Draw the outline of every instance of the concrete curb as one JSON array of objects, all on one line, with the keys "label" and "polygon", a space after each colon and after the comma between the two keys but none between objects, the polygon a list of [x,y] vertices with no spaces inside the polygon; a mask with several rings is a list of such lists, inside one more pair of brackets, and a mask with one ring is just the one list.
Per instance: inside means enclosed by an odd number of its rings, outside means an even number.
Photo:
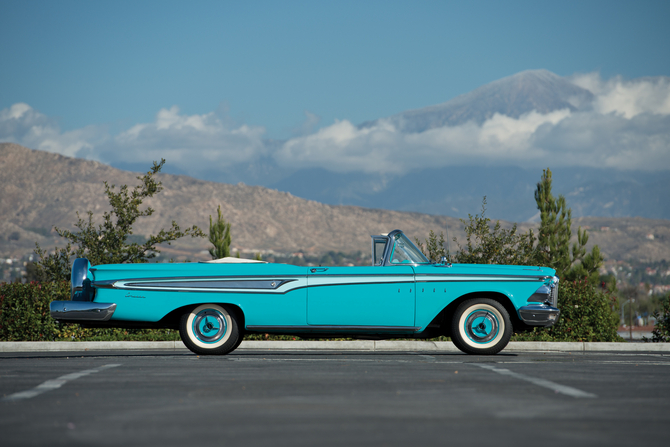
[{"label": "concrete curb", "polygon": [[108,342],[84,341],[78,342],[65,341],[61,342],[0,342],[0,352],[50,352],[63,351],[70,352],[93,351],[124,350],[168,350],[187,349],[181,341],[155,341],[151,342],[137,341],[120,341]]},{"label": "concrete curb", "polygon": [[[418,341],[392,341],[358,340],[354,341],[244,341],[238,349],[254,351],[322,351],[415,352],[461,352],[450,342]],[[101,342],[0,342],[0,352],[72,352],[124,350],[146,350],[177,351],[188,350],[181,341],[165,341],[153,342],[131,341]],[[670,353],[670,343],[618,343],[596,342],[510,342],[503,352],[666,352]]]}]

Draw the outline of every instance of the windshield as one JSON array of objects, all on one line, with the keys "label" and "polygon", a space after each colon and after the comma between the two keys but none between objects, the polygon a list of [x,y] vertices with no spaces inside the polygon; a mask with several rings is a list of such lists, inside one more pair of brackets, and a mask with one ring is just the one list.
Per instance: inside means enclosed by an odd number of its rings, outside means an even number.
[{"label": "windshield", "polygon": [[394,236],[395,242],[391,259],[391,264],[411,263],[416,264],[429,264],[430,262],[416,246],[402,233],[399,233]]}]

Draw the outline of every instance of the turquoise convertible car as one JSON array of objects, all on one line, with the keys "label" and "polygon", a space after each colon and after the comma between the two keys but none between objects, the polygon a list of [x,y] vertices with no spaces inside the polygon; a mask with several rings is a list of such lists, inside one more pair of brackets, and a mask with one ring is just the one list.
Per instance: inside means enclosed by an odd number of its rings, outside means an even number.
[{"label": "turquoise convertible car", "polygon": [[71,300],[51,302],[51,315],[55,320],[78,323],[90,327],[178,328],[184,344],[196,354],[226,354],[238,347],[245,333],[291,334],[306,338],[348,337],[370,339],[401,338],[431,338],[446,334],[461,351],[472,354],[496,354],[507,345],[513,332],[528,330],[535,326],[551,326],[558,320],[557,298],[559,280],[554,270],[541,267],[431,263],[401,230],[395,230],[388,234],[372,236],[372,265],[367,267],[305,267],[232,258],[196,263],[91,265],[88,260],[80,258],[73,263]]}]

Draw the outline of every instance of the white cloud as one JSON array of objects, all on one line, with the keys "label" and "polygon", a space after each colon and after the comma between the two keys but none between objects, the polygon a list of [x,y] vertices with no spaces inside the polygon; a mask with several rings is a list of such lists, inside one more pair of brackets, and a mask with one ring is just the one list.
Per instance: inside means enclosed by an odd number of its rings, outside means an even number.
[{"label": "white cloud", "polygon": [[659,114],[666,115],[670,114],[670,78],[665,77],[643,78],[626,81],[619,76],[605,81],[596,73],[574,75],[570,79],[573,83],[592,92],[596,97],[593,105],[594,111],[602,114],[613,113],[621,115],[629,119],[643,113]]},{"label": "white cloud", "polygon": [[0,141],[12,142],[32,148],[61,154],[72,157],[81,156],[82,151],[93,149],[95,145],[100,144],[106,139],[105,130],[98,126],[91,126],[63,133],[55,120],[35,110],[26,103],[18,103],[0,111]]},{"label": "white cloud", "polygon": [[531,136],[541,125],[557,123],[570,114],[565,110],[543,115],[533,112],[517,119],[497,114],[481,126],[471,123],[458,126],[437,128],[420,133],[402,133],[386,120],[380,120],[376,126],[359,129],[348,121],[340,121],[309,136],[291,139],[277,152],[276,157],[282,165],[297,167],[312,167],[319,166],[341,172],[351,171],[403,173],[411,169],[469,163],[490,163],[503,161],[507,163],[525,163],[530,159],[535,159],[544,155],[535,151],[530,142]]},{"label": "white cloud", "polygon": [[22,103],[0,111],[0,141],[17,143],[28,147],[62,154],[68,156],[92,159],[113,164],[117,162],[136,163],[147,163],[164,157],[173,165],[196,177],[203,168],[214,170],[238,163],[252,162],[267,151],[262,139],[265,132],[263,128],[244,125],[231,126],[228,119],[213,112],[201,115],[181,115],[177,106],[158,111],[154,122],[138,124],[112,138],[103,126],[88,126],[84,128],[66,132],[61,131],[56,121]]},{"label": "white cloud", "polygon": [[99,153],[103,161],[148,162],[162,158],[168,159],[169,163],[178,166],[185,172],[197,177],[199,172],[204,169],[224,168],[238,163],[252,162],[267,151],[262,138],[265,132],[264,128],[244,125],[237,127],[229,126],[226,119],[219,116],[214,112],[201,115],[181,115],[177,106],[161,110],[157,113],[155,122],[138,124],[116,136],[109,144],[102,148]]},{"label": "white cloud", "polygon": [[620,78],[604,80],[596,73],[571,76],[572,82],[594,93],[594,103],[575,112],[564,109],[545,114],[533,112],[514,118],[497,114],[480,125],[472,122],[456,126],[436,128],[420,133],[402,133],[389,121],[381,119],[373,127],[359,128],[345,119],[313,132],[320,118],[306,111],[306,120],[295,136],[282,144],[266,144],[263,139],[265,132],[263,127],[234,124],[223,110],[197,115],[181,114],[177,106],[159,110],[153,122],[136,124],[114,137],[102,126],[92,126],[63,133],[55,120],[20,102],[0,111],[0,141],[14,142],[33,148],[111,163],[147,163],[162,158],[192,176],[243,164],[251,165],[258,160],[273,157],[284,169],[320,167],[339,172],[402,173],[415,169],[456,165],[516,165],[526,167],[590,166],[621,169],[670,170],[670,78],[643,78],[626,81]]},{"label": "white cloud", "polygon": [[521,116],[517,119],[497,114],[480,125],[471,122],[456,126],[436,128],[420,133],[401,133],[389,121],[379,120],[375,126],[359,129],[348,121],[339,121],[311,135],[294,138],[286,142],[275,156],[281,165],[297,167],[322,167],[341,172],[353,171],[403,173],[411,169],[455,165],[485,165],[500,164],[530,167],[584,166],[623,169],[662,170],[670,169],[670,82],[668,78],[645,78],[628,81],[617,78],[603,81],[597,73],[571,77],[574,83],[593,92],[595,96],[592,107],[576,112],[560,110],[545,114],[533,112]]}]

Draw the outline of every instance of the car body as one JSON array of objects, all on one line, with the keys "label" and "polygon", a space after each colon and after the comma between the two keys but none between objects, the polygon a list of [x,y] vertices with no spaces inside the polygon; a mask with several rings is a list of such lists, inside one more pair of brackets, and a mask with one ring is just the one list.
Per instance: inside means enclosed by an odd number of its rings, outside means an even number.
[{"label": "car body", "polygon": [[225,354],[237,348],[245,333],[291,334],[306,338],[344,337],[373,339],[396,338],[432,338],[441,335],[451,336],[455,345],[464,352],[476,354],[495,354],[506,346],[513,332],[527,330],[535,326],[550,326],[557,321],[559,314],[557,307],[558,280],[553,269],[543,267],[431,263],[401,230],[394,230],[388,234],[372,236],[372,265],[355,267],[310,267],[250,261],[236,258],[194,263],[167,263],[123,264],[91,266],[87,259],[78,259],[73,263],[71,300],[51,302],[51,314],[54,319],[96,327],[178,328],[186,347],[199,354]]}]

